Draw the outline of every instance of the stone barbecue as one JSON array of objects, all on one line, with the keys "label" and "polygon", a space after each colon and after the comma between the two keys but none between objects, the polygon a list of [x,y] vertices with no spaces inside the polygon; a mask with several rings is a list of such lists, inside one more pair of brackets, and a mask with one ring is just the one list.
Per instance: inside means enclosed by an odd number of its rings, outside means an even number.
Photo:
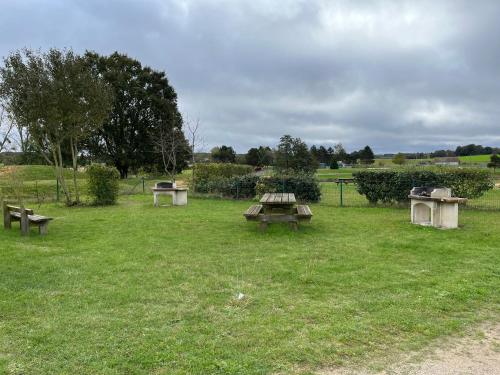
[{"label": "stone barbecue", "polygon": [[437,228],[450,229],[458,227],[458,203],[464,203],[468,200],[464,198],[452,197],[451,189],[439,187],[414,187],[410,192],[409,197],[411,201],[411,223],[416,224],[437,227]]},{"label": "stone barbecue", "polygon": [[154,200],[154,206],[157,207],[159,206],[159,195],[172,195],[172,204],[175,206],[180,206],[187,205],[187,196],[188,188],[183,188],[177,187],[175,182],[157,182],[154,188],[152,188]]}]

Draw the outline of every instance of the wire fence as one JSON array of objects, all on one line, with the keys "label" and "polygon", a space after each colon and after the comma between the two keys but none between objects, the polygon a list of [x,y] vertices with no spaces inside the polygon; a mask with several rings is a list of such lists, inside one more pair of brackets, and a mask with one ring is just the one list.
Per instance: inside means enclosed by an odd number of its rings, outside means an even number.
[{"label": "wire fence", "polygon": [[[10,185],[0,185],[0,196],[8,200],[17,200],[21,198],[29,202],[34,202],[39,204],[47,202],[53,202],[65,200],[62,191],[56,180],[44,180],[26,181],[20,186],[14,187]],[[355,182],[351,179],[339,180],[336,182],[320,182],[322,195],[320,203],[335,207],[366,207],[373,206],[368,201],[365,196],[358,193]],[[161,181],[162,177],[132,177],[124,180],[120,180],[119,187],[119,195],[150,194],[156,182]],[[487,191],[484,195],[479,198],[469,200],[463,208],[469,209],[492,210],[500,210],[500,187],[496,186],[494,189]],[[85,179],[79,179],[78,184],[81,195],[85,198],[87,188]],[[213,197],[221,198],[222,194],[196,194],[191,191],[190,195]],[[69,191],[74,195],[74,189],[72,183],[68,183]],[[239,194],[235,192],[234,197],[241,198]],[[397,207],[398,205],[392,205],[390,206]],[[399,205],[403,207],[408,205]]]},{"label": "wire fence", "polygon": [[[321,182],[322,196],[322,202],[326,204],[338,207],[363,207],[372,206],[364,195],[359,194],[356,188],[356,184],[352,181],[345,182],[341,181],[337,182]],[[478,198],[468,200],[464,207],[467,209],[493,210],[500,210],[500,189],[497,185],[494,189],[488,191],[482,196]],[[410,204],[398,205],[404,207]],[[390,206],[399,206],[394,204]]]}]

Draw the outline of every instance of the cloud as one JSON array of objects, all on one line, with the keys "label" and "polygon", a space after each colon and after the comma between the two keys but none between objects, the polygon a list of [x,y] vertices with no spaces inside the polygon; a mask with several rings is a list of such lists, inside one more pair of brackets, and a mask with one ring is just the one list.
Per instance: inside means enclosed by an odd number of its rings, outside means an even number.
[{"label": "cloud", "polygon": [[0,54],[5,56],[12,50],[26,46],[34,48],[71,47],[78,51],[89,49],[108,54],[117,49],[157,69],[164,70],[178,93],[180,109],[192,118],[200,117],[207,146],[230,144],[241,152],[260,144],[275,145],[281,135],[290,134],[303,138],[306,142],[327,145],[340,141],[351,150],[369,144],[377,152],[417,151],[430,150],[473,142],[497,146],[500,142],[499,112],[500,88],[500,46],[496,39],[500,32],[500,3],[496,1],[383,1],[367,2],[307,0],[265,1],[206,0],[90,1],[34,1],[4,2],[0,16]]}]

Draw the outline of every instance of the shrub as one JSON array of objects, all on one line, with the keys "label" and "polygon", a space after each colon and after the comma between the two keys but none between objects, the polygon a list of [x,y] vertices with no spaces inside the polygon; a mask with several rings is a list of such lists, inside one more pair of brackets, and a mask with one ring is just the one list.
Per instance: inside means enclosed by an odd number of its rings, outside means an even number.
[{"label": "shrub", "polygon": [[446,187],[451,188],[453,195],[470,199],[479,197],[492,188],[493,184],[492,176],[487,170],[475,169],[445,168],[437,168],[421,170],[416,169],[377,171],[358,171],[353,174],[357,184],[357,189],[359,193],[366,196],[370,203],[375,204],[379,202],[385,203],[404,202],[408,200],[408,195],[411,189],[416,186],[431,187]]},{"label": "shrub", "polygon": [[117,169],[97,164],[92,164],[87,168],[88,184],[88,193],[93,199],[93,203],[97,205],[110,205],[115,204],[119,190],[119,173]]},{"label": "shrub", "polygon": [[197,183],[201,182],[202,183],[219,178],[230,178],[228,177],[247,175],[253,171],[253,167],[248,165],[235,164],[223,163],[207,163],[205,164],[196,164],[194,167],[193,172],[195,175]]},{"label": "shrub", "polygon": [[256,187],[256,194],[260,196],[267,192],[288,193],[294,193],[298,200],[308,202],[318,202],[321,197],[320,187],[318,181],[312,176],[308,174],[299,174],[301,175],[281,176],[273,176],[261,177]]},{"label": "shrub", "polygon": [[330,163],[330,169],[339,169],[339,165],[337,160],[333,158],[332,159]]},{"label": "shrub", "polygon": [[247,175],[243,176],[236,176],[228,178],[216,178],[205,182],[197,183],[197,192],[202,193],[206,193],[219,194],[223,196],[237,199],[240,198],[253,198],[256,194],[255,190],[259,177],[254,175]]}]

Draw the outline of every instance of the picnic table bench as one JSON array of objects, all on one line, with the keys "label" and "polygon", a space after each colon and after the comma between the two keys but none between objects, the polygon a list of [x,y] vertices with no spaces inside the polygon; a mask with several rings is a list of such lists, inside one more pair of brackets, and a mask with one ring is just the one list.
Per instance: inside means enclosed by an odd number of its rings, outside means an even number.
[{"label": "picnic table bench", "polygon": [[313,215],[308,205],[296,205],[296,200],[293,193],[266,193],[260,200],[260,204],[251,206],[244,214],[245,218],[249,221],[259,221],[261,230],[266,230],[269,223],[284,222],[288,222],[292,229],[297,230],[299,221],[310,221]]},{"label": "picnic table bench", "polygon": [[22,235],[29,235],[30,225],[34,225],[38,226],[40,235],[44,235],[48,233],[48,222],[54,219],[46,216],[38,215],[34,214],[33,209],[26,208],[10,205],[3,201],[4,229],[12,229],[12,222],[16,221],[20,221],[20,227]]}]

